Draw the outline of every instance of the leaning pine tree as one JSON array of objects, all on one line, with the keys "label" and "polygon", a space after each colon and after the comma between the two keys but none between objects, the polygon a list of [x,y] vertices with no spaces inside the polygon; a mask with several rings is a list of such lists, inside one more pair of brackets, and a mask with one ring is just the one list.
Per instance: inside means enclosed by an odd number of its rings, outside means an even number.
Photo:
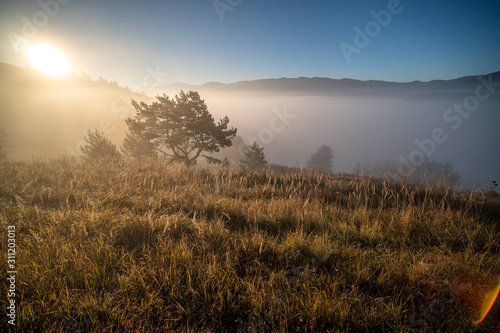
[{"label": "leaning pine tree", "polygon": [[137,113],[134,119],[130,118],[127,122],[130,130],[134,129],[151,144],[155,151],[173,160],[189,165],[195,164],[200,155],[210,162],[219,161],[208,154],[219,152],[221,148],[231,146],[237,130],[233,128],[228,128],[229,120],[227,116],[222,119],[216,124],[213,117],[209,112],[206,105],[197,92],[190,91],[186,93],[182,91],[172,99],[167,96],[156,96],[157,100],[149,105],[143,102],[131,101]]},{"label": "leaning pine tree", "polygon": [[254,142],[252,146],[247,146],[245,152],[244,151],[245,157],[240,161],[243,167],[248,167],[254,169],[262,168],[269,162],[265,159],[265,155],[263,151],[265,147],[260,147],[257,142]]}]

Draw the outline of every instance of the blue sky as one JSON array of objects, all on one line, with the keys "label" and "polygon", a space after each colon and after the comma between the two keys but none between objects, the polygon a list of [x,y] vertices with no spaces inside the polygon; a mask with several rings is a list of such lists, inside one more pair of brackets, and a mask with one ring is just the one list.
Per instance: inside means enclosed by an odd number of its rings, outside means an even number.
[{"label": "blue sky", "polygon": [[[82,71],[94,78],[100,76],[130,87],[146,84],[165,84],[179,81],[198,84],[210,81],[231,82],[254,79],[304,76],[402,81],[448,79],[469,75],[483,74],[500,70],[500,2],[496,0],[466,0],[462,1],[440,0],[326,1],[240,0],[140,1],[51,0],[27,1],[7,1],[0,3],[0,61],[24,67],[28,65],[23,55],[14,51],[12,44],[12,33],[32,41],[41,40],[53,43],[65,52],[73,63],[76,72]],[[341,49],[341,43],[353,45],[357,26],[363,31],[374,19],[370,11],[381,12],[389,7],[398,9],[398,14],[391,14],[391,21],[384,27],[379,24],[379,31],[373,30],[368,45],[352,55],[349,64]],[[26,24],[33,24],[36,31],[25,28]],[[227,11],[217,12],[214,3]],[[157,80],[150,72],[157,72]]]}]

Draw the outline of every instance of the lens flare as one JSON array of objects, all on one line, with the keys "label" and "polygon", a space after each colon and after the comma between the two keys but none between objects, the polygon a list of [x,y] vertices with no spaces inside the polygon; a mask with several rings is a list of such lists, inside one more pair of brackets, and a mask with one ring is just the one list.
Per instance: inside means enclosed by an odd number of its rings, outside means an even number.
[{"label": "lens flare", "polygon": [[498,297],[500,290],[500,285],[497,277],[494,282],[491,277],[466,276],[462,275],[454,279],[452,286],[452,292],[456,297],[459,304],[467,313],[476,325],[482,323],[485,319],[495,303]]},{"label": "lens flare", "polygon": [[475,324],[478,324],[482,322],[486,317],[492,308],[496,301],[498,297],[500,290],[500,283],[497,287],[490,291],[486,293],[483,299],[483,300],[480,312],[482,314],[481,318],[477,321],[476,320]]}]

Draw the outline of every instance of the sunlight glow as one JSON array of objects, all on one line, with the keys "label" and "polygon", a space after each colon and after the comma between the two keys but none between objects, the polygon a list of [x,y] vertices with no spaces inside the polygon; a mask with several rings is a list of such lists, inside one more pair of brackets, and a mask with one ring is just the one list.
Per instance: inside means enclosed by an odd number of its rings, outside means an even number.
[{"label": "sunlight glow", "polygon": [[461,275],[463,276],[456,277],[452,285],[452,289],[457,298],[460,305],[468,314],[474,323],[477,325],[483,322],[491,310],[497,299],[500,291],[500,285],[498,282],[498,277],[493,279],[497,281],[493,284],[490,277],[470,276]]},{"label": "sunlight glow", "polygon": [[481,317],[475,322],[475,324],[479,324],[480,323],[484,320],[495,303],[495,302],[498,297],[500,290],[500,283],[496,288],[486,293],[482,301],[480,312]]},{"label": "sunlight glow", "polygon": [[30,64],[33,68],[47,75],[54,76],[58,76],[66,74],[70,71],[70,64],[68,58],[58,49],[48,44],[39,43],[28,46],[26,53],[27,57]]}]

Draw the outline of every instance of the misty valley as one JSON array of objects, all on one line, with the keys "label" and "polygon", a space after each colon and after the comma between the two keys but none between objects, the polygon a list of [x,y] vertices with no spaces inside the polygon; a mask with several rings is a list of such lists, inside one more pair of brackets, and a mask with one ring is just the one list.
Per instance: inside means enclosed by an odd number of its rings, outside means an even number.
[{"label": "misty valley", "polygon": [[[202,85],[175,84],[151,87],[135,92],[102,79],[95,81],[78,77],[59,79],[47,78],[30,71],[3,64],[1,68],[2,99],[7,104],[0,115],[5,134],[8,156],[15,158],[55,157],[64,154],[77,156],[87,130],[99,129],[118,146],[123,142],[127,128],[124,120],[135,115],[131,100],[153,102],[156,95],[176,96],[181,90],[198,92],[216,120],[228,115],[231,126],[237,128],[239,141],[251,145],[254,141],[265,147],[265,152],[270,162],[286,166],[304,167],[309,156],[318,147],[325,144],[334,148],[335,158],[333,168],[334,172],[351,173],[362,170],[365,175],[373,174],[384,165],[390,165],[401,173],[416,168],[426,160],[443,164],[451,163],[453,169],[460,177],[460,181],[453,185],[466,189],[487,188],[494,180],[499,179],[500,152],[498,148],[499,137],[500,77],[499,73],[446,81],[400,83],[312,78],[283,79],[248,81],[231,84],[209,83]],[[241,147],[231,147],[232,163],[238,163],[237,153],[242,154]]]}]

